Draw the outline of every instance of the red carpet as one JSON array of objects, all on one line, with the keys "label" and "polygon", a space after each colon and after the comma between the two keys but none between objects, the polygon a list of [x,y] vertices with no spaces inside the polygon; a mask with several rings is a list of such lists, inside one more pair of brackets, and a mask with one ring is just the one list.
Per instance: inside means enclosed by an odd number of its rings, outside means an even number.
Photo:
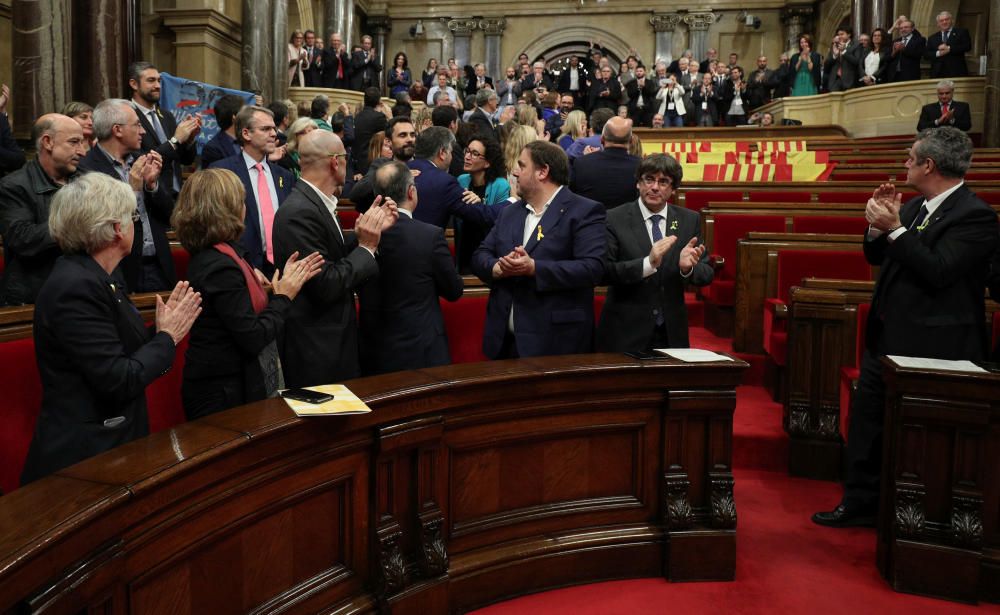
[{"label": "red carpet", "polygon": [[[787,472],[788,444],[781,426],[781,409],[760,386],[763,357],[740,356],[753,365],[737,393],[737,408],[734,420],[734,469],[739,520],[736,581],[727,583],[671,583],[659,578],[606,582],[549,591],[504,602],[474,612],[480,615],[515,615],[542,613],[549,615],[601,615],[655,613],[794,613],[831,614],[904,613],[908,615],[1000,612],[996,605],[971,606],[894,592],[880,576],[875,565],[875,529],[836,530],[812,525],[810,515],[817,510],[833,508],[842,493],[839,484],[788,477]],[[731,352],[730,340],[718,338],[701,328],[700,311],[692,313],[691,346]],[[691,298],[688,308],[701,308]]]}]

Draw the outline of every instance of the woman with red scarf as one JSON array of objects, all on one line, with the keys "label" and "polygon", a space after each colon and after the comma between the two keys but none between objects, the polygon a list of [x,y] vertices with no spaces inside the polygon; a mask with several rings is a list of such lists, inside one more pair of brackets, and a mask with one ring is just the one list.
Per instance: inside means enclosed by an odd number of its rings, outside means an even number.
[{"label": "woman with red scarf", "polygon": [[323,260],[317,252],[299,261],[294,253],[285,265],[283,273],[276,272],[270,283],[247,262],[239,238],[244,229],[244,186],[235,174],[224,169],[210,169],[195,173],[185,182],[173,214],[172,222],[181,243],[192,255],[188,275],[191,287],[201,292],[203,313],[192,330],[183,373],[182,398],[186,416],[190,420],[243,404],[274,396],[284,384],[275,340],[292,302],[305,282],[319,273]]}]

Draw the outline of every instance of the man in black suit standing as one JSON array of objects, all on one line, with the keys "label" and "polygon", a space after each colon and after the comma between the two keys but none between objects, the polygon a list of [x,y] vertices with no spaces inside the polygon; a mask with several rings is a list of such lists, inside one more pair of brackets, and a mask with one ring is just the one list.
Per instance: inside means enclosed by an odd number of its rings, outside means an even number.
[{"label": "man in black suit standing", "polygon": [[916,131],[943,126],[951,126],[966,132],[971,131],[971,116],[970,107],[968,103],[953,100],[954,84],[949,80],[942,80],[937,85],[938,102],[926,105],[922,108]]},{"label": "man in black suit standing", "polygon": [[628,153],[628,149],[632,135],[632,127],[631,120],[615,116],[606,123],[601,133],[601,143],[604,150],[578,157],[573,163],[570,190],[579,195],[600,202],[609,210],[637,198],[638,194],[634,178],[641,159]]},{"label": "man in black suit standing", "polygon": [[383,231],[392,226],[397,216],[395,203],[377,198],[375,204],[357,220],[353,233],[344,233],[336,218],[337,199],[335,195],[345,179],[347,154],[341,140],[330,132],[318,130],[305,135],[299,145],[301,176],[294,189],[277,212],[274,228],[275,252],[278,262],[283,263],[295,252],[302,254],[320,253],[325,260],[321,273],[307,282],[295,299],[285,322],[284,334],[279,347],[285,382],[290,388],[334,383],[360,376],[357,322],[354,297],[355,290],[379,273],[375,255]]},{"label": "man in black suit standing", "polygon": [[651,124],[651,119],[655,109],[654,101],[658,88],[654,80],[646,77],[646,68],[640,63],[635,70],[635,78],[628,82],[625,88],[629,98],[628,107],[628,116],[634,120],[636,126],[647,127]]},{"label": "man in black suit standing", "polygon": [[561,94],[569,94],[573,97],[575,106],[582,108],[586,102],[586,96],[589,92],[590,76],[587,70],[580,63],[579,57],[574,55],[569,58],[569,65],[559,74],[557,90]]},{"label": "man in black suit standing", "polygon": [[480,90],[487,89],[493,89],[493,82],[492,78],[486,75],[485,65],[481,63],[477,63],[474,67],[475,79],[469,79],[465,91],[466,95],[476,95]]},{"label": "man in black suit standing", "polygon": [[680,186],[683,170],[675,158],[662,154],[654,154],[643,159],[634,175],[640,198],[608,212],[608,250],[605,259],[605,283],[610,287],[597,330],[597,349],[609,352],[644,351],[665,347],[684,348],[689,347],[687,317],[684,299],[685,283],[703,287],[713,280],[714,270],[706,261],[705,247],[700,238],[700,217],[698,213],[667,203]]},{"label": "man in black suit standing", "polygon": [[363,35],[361,41],[361,48],[353,53],[351,59],[351,89],[358,91],[364,91],[372,87],[379,88],[379,74],[382,70],[376,51],[372,46],[372,38],[368,35]]},{"label": "man in black suit standing", "polygon": [[496,93],[491,89],[487,88],[479,91],[476,95],[476,108],[469,117],[468,123],[476,127],[476,133],[489,138],[497,139],[496,129],[494,125],[493,116],[497,109],[498,105],[498,98]]},{"label": "man in black suit standing", "polygon": [[377,193],[396,202],[400,216],[397,223],[383,233],[379,251],[379,276],[365,284],[359,292],[360,308],[360,353],[363,374],[378,374],[450,364],[450,357],[439,297],[455,302],[463,293],[463,281],[456,268],[447,244],[443,229],[413,219],[413,212],[418,204],[418,194],[411,171],[403,162],[393,161],[382,166],[375,173],[375,188]]},{"label": "man in black suit standing", "polygon": [[919,32],[915,30],[913,22],[909,19],[900,21],[899,32],[899,38],[893,41],[888,71],[890,82],[898,82],[916,80],[920,80],[920,61],[924,53],[926,41]]},{"label": "man in black suit standing", "polygon": [[833,511],[813,514],[815,523],[837,527],[872,524],[876,517],[879,492],[885,390],[880,359],[886,354],[952,360],[977,360],[987,357],[984,293],[990,260],[1000,240],[996,213],[964,185],[964,176],[971,163],[973,144],[966,134],[950,126],[921,132],[908,154],[906,182],[921,194],[904,204],[892,184],[884,184],[876,189],[865,210],[870,225],[864,240],[864,252],[870,264],[881,267],[867,323],[865,352],[862,359],[858,387],[851,404],[847,452],[848,471],[842,501]]},{"label": "man in black suit standing", "polygon": [[342,41],[341,33],[330,33],[329,44],[323,51],[323,59],[322,82],[324,88],[349,89],[350,81],[350,58],[347,50]]},{"label": "man in black suit standing", "polygon": [[102,173],[129,184],[135,195],[139,221],[135,225],[131,254],[123,259],[120,264],[129,292],[152,292],[172,288],[177,281],[169,243],[166,234],[173,210],[174,202],[162,180],[162,160],[154,150],[140,157],[136,155],[144,133],[132,104],[122,99],[108,99],[98,104],[93,113],[95,135],[99,141],[80,162],[81,171]]},{"label": "man in black suit standing", "polygon": [[606,66],[599,69],[599,77],[593,81],[590,89],[588,103],[591,112],[596,109],[601,108],[606,108],[616,112],[621,96],[621,86],[618,80],[612,78],[612,71],[610,67]]},{"label": "man in black suit standing", "polygon": [[838,28],[832,42],[831,47],[824,64],[824,70],[827,91],[832,92],[845,91],[852,88],[857,81],[858,59],[854,51],[858,43],[852,40],[851,29],[847,28]]},{"label": "man in black suit standing", "polygon": [[197,116],[190,116],[178,124],[170,110],[163,111],[159,105],[161,86],[160,73],[150,62],[134,62],[128,68],[128,82],[132,92],[131,100],[136,110],[145,133],[142,138],[142,152],[156,151],[163,160],[162,180],[175,200],[181,186],[182,166],[194,163],[197,153],[195,140],[201,129],[201,119]]},{"label": "man in black suit standing", "polygon": [[936,19],[939,31],[929,37],[924,53],[925,58],[929,61],[931,66],[930,73],[931,78],[943,78],[964,77],[968,75],[968,71],[965,54],[971,50],[972,44],[970,33],[964,28],[954,27],[954,19],[952,14],[946,10],[938,14]]},{"label": "man in black suit standing", "polygon": [[375,87],[370,87],[364,90],[363,109],[355,116],[355,146],[352,150],[355,163],[355,169],[357,173],[366,173],[370,162],[368,158],[368,144],[374,134],[385,130],[388,121],[384,113],[376,109],[381,100],[379,89]]},{"label": "man in black suit standing", "polygon": [[305,83],[306,87],[322,87],[322,58],[323,50],[316,45],[316,35],[314,31],[307,29],[304,33],[304,44],[303,49],[306,53],[306,58],[307,62],[304,71]]}]

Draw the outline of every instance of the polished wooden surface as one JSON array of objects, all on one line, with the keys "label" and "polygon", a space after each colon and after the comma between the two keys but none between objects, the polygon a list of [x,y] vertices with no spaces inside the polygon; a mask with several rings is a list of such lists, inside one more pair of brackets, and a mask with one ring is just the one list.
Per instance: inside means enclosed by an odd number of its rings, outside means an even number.
[{"label": "polished wooden surface", "polygon": [[881,499],[878,535],[878,564],[882,573],[896,590],[970,602],[978,600],[1000,601],[1000,373],[978,374],[902,368],[883,358],[884,373],[887,389]]},{"label": "polished wooden surface", "polygon": [[511,596],[562,585],[611,578],[663,575],[672,580],[730,579],[734,576],[736,510],[732,495],[731,452],[735,389],[747,364],[737,361],[687,365],[672,360],[638,361],[619,355],[598,354],[457,365],[354,380],[348,383],[375,411],[368,415],[298,420],[282,400],[267,400],[187,423],[100,455],[0,498],[0,610],[128,613],[330,612],[459,612]]}]

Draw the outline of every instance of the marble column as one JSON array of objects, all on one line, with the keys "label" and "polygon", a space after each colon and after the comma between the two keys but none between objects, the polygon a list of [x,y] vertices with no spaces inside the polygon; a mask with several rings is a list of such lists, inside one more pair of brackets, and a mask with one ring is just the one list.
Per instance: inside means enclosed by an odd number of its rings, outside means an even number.
[{"label": "marble column", "polygon": [[341,34],[343,42],[349,52],[353,37],[354,11],[354,0],[326,0],[324,4],[323,19],[326,30],[325,34],[327,42],[331,33],[338,32]]},{"label": "marble column", "polygon": [[17,137],[29,137],[34,120],[42,114],[59,111],[71,98],[71,5],[69,0],[13,0],[11,7],[12,17],[12,120]]},{"label": "marble column", "polygon": [[[786,30],[784,51],[798,51],[798,40],[802,33],[806,31],[806,26],[811,20],[813,13],[813,7],[809,5],[789,6],[782,10],[781,16],[782,22],[785,24]],[[814,49],[818,47],[823,48],[814,40]]]},{"label": "marble column", "polygon": [[870,33],[873,30],[878,27],[887,28],[894,19],[893,6],[892,0],[871,0],[871,18],[868,24],[866,31]]},{"label": "marble column", "polygon": [[853,40],[857,40],[858,35],[864,31],[864,27],[866,22],[865,15],[866,4],[865,0],[852,0],[851,5],[852,7],[851,22],[853,30]]},{"label": "marble column", "polygon": [[386,48],[387,35],[391,30],[391,18],[387,15],[368,16],[367,24],[373,39],[373,44],[379,64],[384,68],[379,75],[379,86],[382,91],[386,93],[386,76],[391,67],[386,64],[392,61],[392,57],[386,53]]},{"label": "marble column", "polygon": [[73,28],[72,53],[74,58],[88,58],[89,62],[73,62],[72,81],[72,99],[95,102],[112,97],[121,97],[128,89],[126,75],[128,63],[139,57],[137,30],[138,11],[134,1],[122,2],[115,0],[77,0],[73,3],[72,18]]},{"label": "marble column", "polygon": [[495,80],[494,83],[504,75],[505,67],[502,66],[501,45],[501,40],[506,23],[504,17],[490,17],[479,20],[479,27],[483,30],[485,39],[485,59],[484,63],[486,70],[486,74],[490,76]]},{"label": "marble column", "polygon": [[287,55],[281,52],[286,49],[289,33],[287,22],[288,6],[288,0],[271,0],[273,29],[272,34],[272,48],[278,52],[272,55],[272,72],[271,97],[265,97],[265,104],[278,100],[286,99],[290,82],[287,78],[287,61]]},{"label": "marble column", "polygon": [[267,101],[273,100],[273,83],[276,78],[287,79],[287,63],[282,63],[283,71],[278,75],[273,74],[276,63],[275,58],[287,58],[286,46],[274,50],[274,41],[273,0],[242,0],[242,11],[241,89],[259,94]]},{"label": "marble column", "polygon": [[447,24],[454,37],[454,55],[456,62],[460,68],[470,63],[471,49],[471,37],[478,24],[476,20],[464,18],[451,19]]},{"label": "marble column", "polygon": [[677,25],[681,22],[681,16],[676,13],[669,13],[667,14],[655,14],[649,18],[649,22],[653,28],[655,35],[655,49],[654,62],[662,61],[668,64],[672,61],[672,54],[674,33]]},{"label": "marble column", "polygon": [[689,33],[689,39],[688,46],[692,51],[695,59],[705,58],[707,53],[708,45],[708,31],[709,27],[720,19],[722,15],[709,12],[693,12],[683,15],[682,20],[688,27]]},{"label": "marble column", "polygon": [[1000,9],[994,5],[989,18],[987,44],[987,61],[985,81],[986,88],[984,114],[984,146],[993,148],[1000,147]]}]

